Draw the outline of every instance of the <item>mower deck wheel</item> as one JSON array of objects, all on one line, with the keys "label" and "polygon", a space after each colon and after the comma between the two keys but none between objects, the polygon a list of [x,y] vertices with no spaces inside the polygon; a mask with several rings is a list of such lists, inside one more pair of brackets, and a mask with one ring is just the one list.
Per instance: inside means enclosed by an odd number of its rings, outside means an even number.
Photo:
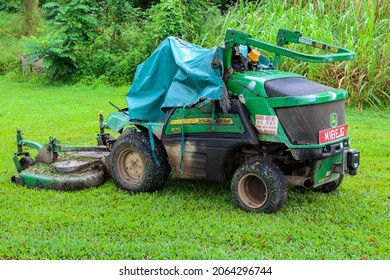
[{"label": "mower deck wheel", "polygon": [[24,170],[28,168],[32,165],[36,163],[35,162],[30,156],[26,156],[22,158],[19,161],[20,167],[21,165],[21,170]]}]

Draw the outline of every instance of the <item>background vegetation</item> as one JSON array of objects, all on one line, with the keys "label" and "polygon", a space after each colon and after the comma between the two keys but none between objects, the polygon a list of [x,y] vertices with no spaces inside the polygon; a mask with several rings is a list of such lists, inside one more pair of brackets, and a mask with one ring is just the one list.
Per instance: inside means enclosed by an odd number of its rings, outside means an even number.
[{"label": "background vegetation", "polygon": [[306,191],[300,188],[289,188],[287,201],[281,211],[271,214],[246,213],[235,206],[228,183],[222,184],[170,178],[162,191],[133,195],[120,189],[110,180],[100,187],[75,192],[41,191],[13,185],[9,178],[16,173],[11,156],[16,152],[15,133],[17,128],[21,129],[26,139],[47,143],[49,135],[55,137],[67,145],[94,145],[94,139],[98,130],[98,112],[102,110],[107,113],[115,110],[108,104],[109,100],[121,107],[125,105],[124,94],[128,87],[114,88],[103,86],[70,85],[58,87],[38,85],[34,83],[14,83],[0,76],[0,120],[3,125],[2,136],[4,140],[0,148],[0,259],[201,259],[305,259],[353,259],[388,260],[390,253],[390,234],[389,208],[390,196],[390,152],[388,142],[390,135],[390,112],[389,108],[380,113],[367,109],[359,113],[349,107],[347,114],[352,147],[361,150],[361,163],[357,177],[346,176],[339,189],[329,194]]},{"label": "background vegetation", "polygon": [[16,80],[26,80],[26,77],[20,77],[18,53],[27,53],[31,61],[44,56],[44,73],[36,80],[60,83],[79,82],[86,84],[100,83],[118,86],[123,85],[130,85],[137,65],[146,59],[158,44],[167,36],[177,36],[208,48],[223,44],[223,38],[227,28],[234,28],[251,34],[256,38],[273,43],[278,29],[282,27],[301,31],[304,36],[346,47],[356,52],[356,58],[352,61],[342,63],[322,65],[299,63],[286,59],[282,65],[283,70],[302,73],[311,79],[336,87],[346,88],[350,93],[349,103],[360,109],[368,105],[378,110],[389,105],[390,33],[390,7],[386,0],[355,0],[315,1],[293,0],[276,1],[266,0],[259,1],[163,0],[145,1],[129,0],[125,1],[115,0],[60,0],[56,1],[40,0],[0,0],[0,74]]}]

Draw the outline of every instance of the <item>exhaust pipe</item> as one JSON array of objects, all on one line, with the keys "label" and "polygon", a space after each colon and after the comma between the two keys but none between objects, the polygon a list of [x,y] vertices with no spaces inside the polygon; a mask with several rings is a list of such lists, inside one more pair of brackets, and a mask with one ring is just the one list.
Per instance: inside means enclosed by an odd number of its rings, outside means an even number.
[{"label": "exhaust pipe", "polygon": [[297,176],[293,176],[287,175],[285,177],[286,182],[288,185],[299,186],[307,188],[311,188],[313,186],[313,182],[312,182],[310,177]]}]

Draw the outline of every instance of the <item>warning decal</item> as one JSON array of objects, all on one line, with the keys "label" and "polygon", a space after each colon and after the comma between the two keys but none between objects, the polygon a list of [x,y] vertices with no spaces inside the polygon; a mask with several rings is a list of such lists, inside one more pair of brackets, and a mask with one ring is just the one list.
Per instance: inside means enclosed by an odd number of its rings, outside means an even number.
[{"label": "warning decal", "polygon": [[257,130],[261,133],[267,134],[271,134],[275,135],[277,134],[278,120],[277,116],[276,116],[256,115],[256,126]]}]

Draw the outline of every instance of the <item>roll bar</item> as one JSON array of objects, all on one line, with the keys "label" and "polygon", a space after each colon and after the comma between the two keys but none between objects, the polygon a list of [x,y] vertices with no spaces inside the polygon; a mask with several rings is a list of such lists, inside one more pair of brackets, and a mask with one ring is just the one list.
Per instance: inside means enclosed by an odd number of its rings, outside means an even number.
[{"label": "roll bar", "polygon": [[[275,53],[273,64],[274,68],[277,69],[280,63],[282,55],[297,60],[315,63],[328,63],[336,61],[353,60],[355,53],[346,49],[325,43],[302,37],[302,33],[285,29],[279,29],[277,37],[277,46],[254,39],[248,34],[239,31],[228,29],[225,36],[224,63],[225,72],[231,69],[231,62],[233,49],[234,45],[247,45],[267,51]],[[289,43],[299,43],[330,52],[330,54],[308,54],[295,51],[285,48],[283,46]]]}]

